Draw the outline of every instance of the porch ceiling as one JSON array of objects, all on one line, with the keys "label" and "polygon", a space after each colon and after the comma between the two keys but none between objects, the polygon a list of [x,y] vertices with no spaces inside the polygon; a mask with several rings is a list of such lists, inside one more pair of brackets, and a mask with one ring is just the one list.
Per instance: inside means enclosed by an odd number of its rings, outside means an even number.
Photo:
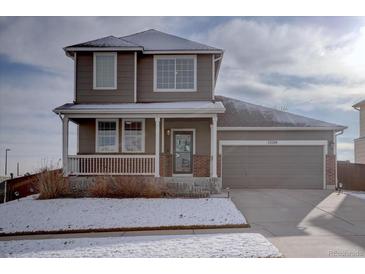
[{"label": "porch ceiling", "polygon": [[224,113],[225,109],[224,105],[218,101],[214,102],[210,101],[186,101],[184,102],[169,102],[147,103],[132,103],[110,104],[77,104],[69,103],[58,107],[53,110],[56,114],[211,114]]}]

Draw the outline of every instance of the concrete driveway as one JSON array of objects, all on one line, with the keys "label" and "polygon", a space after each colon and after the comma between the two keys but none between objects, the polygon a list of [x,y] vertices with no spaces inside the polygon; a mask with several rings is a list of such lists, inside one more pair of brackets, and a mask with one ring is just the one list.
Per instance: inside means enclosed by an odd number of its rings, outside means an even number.
[{"label": "concrete driveway", "polygon": [[338,194],[332,191],[322,190],[292,190],[256,189],[252,190],[246,189],[236,189],[231,191],[232,200],[245,216],[252,227],[245,232],[259,232],[265,236],[287,257],[365,257],[365,201],[346,194]]}]

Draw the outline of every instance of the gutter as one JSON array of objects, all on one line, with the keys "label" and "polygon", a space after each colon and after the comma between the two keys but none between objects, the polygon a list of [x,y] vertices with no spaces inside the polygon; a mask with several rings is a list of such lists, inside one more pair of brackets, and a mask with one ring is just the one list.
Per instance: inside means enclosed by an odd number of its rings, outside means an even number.
[{"label": "gutter", "polygon": [[99,109],[101,110],[94,109],[72,110],[59,110],[55,109],[54,112],[59,115],[64,114],[211,114],[224,113],[226,109],[219,109],[215,110],[209,109],[186,109],[182,110],[172,109],[158,110],[160,109],[150,110],[143,109],[129,110],[131,111],[125,110],[111,110]]},{"label": "gutter", "polygon": [[220,131],[324,131],[331,130],[343,132],[347,127],[218,127],[217,130]]}]

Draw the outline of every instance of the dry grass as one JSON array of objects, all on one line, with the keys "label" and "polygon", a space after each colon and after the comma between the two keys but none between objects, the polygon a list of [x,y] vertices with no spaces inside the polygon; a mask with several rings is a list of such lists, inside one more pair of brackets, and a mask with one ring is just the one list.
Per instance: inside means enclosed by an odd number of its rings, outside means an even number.
[{"label": "dry grass", "polygon": [[110,193],[110,178],[108,177],[99,176],[98,178],[97,176],[95,183],[90,186],[88,190],[88,192],[89,196],[94,197],[109,197]]},{"label": "dry grass", "polygon": [[50,170],[46,168],[37,175],[36,187],[39,193],[39,199],[51,199],[65,197],[70,195],[70,189],[68,179],[64,178],[62,172],[58,170]]},{"label": "dry grass", "polygon": [[161,180],[151,177],[133,176],[110,176],[108,177],[98,177],[95,182],[95,184],[90,187],[89,191],[89,195],[93,197],[125,198],[159,198],[164,197],[168,194],[167,189],[165,185]]}]

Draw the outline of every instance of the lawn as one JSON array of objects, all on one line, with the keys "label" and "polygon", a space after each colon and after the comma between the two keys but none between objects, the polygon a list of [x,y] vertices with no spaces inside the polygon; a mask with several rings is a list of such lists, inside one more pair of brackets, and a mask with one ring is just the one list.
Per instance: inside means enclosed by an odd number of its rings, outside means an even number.
[{"label": "lawn", "polygon": [[280,257],[281,255],[277,248],[270,243],[266,238],[259,234],[255,233],[233,233],[231,234],[180,235],[158,236],[139,236],[96,238],[57,239],[41,240],[0,241],[0,257],[60,257],[64,258],[83,257],[127,257],[162,258],[166,257],[175,258],[185,258],[236,257],[240,258],[263,257]]},{"label": "lawn", "polygon": [[94,198],[37,200],[34,195],[23,199],[13,201],[0,205],[0,234],[55,232],[78,231],[96,231],[145,229],[209,227],[247,226],[246,220],[229,198],[173,199],[118,199]]}]

